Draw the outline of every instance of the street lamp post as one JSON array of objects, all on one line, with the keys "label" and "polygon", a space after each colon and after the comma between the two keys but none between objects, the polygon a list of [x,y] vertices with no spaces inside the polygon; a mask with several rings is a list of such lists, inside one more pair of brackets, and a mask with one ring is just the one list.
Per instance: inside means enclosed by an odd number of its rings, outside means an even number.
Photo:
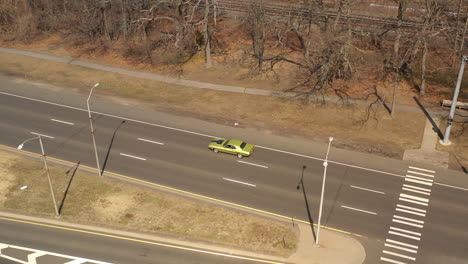
[{"label": "street lamp post", "polygon": [[331,144],[332,140],[333,142],[333,137],[329,137],[329,142],[325,160],[323,163],[324,169],[323,180],[321,193],[321,197],[319,209],[318,225],[316,239],[315,243],[316,245],[319,243],[319,239],[321,223],[321,219],[323,203],[324,192],[326,179],[326,175],[328,163],[328,157]]},{"label": "street lamp post", "polygon": [[87,105],[88,115],[90,123],[90,126],[92,138],[94,149],[97,167],[99,177],[100,176],[102,176],[102,172],[101,172],[99,160],[97,150],[95,136],[95,132],[92,120],[89,102],[90,98],[95,87],[99,86],[99,83],[96,83],[92,88],[86,101]]},{"label": "street lamp post", "polygon": [[17,147],[17,148],[21,150],[26,142],[34,139],[38,139],[40,144],[41,151],[46,172],[47,173],[48,181],[52,198],[55,210],[56,216],[60,216],[60,214],[58,210],[56,199],[53,188],[52,183],[50,176],[48,164],[44,149],[42,140],[41,136],[37,135],[39,136],[32,138],[26,140]]},{"label": "street lamp post", "polygon": [[468,60],[467,56],[463,56],[457,80],[456,87],[454,93],[450,110],[447,125],[444,136],[443,140],[441,142],[442,145],[450,145],[450,143],[449,138],[453,121],[457,102],[458,97],[462,80],[466,61]]}]

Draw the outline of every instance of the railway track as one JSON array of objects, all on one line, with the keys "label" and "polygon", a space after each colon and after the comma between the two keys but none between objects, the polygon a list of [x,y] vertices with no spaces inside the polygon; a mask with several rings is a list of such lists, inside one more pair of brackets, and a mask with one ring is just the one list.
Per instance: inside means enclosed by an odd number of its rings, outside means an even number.
[{"label": "railway track", "polygon": [[[315,22],[333,21],[337,17],[337,12],[329,9],[325,9],[324,12],[309,12],[304,5],[295,4],[265,3],[264,6],[266,13],[270,15],[282,17],[289,16],[308,18]],[[352,24],[356,26],[379,28],[395,28],[397,25],[397,18],[371,16],[352,14],[349,16],[342,14],[339,23],[343,24],[347,23],[348,18]],[[217,8],[221,10],[240,12],[244,13],[247,12],[250,5],[251,4],[249,0],[217,0]],[[404,19],[401,25],[402,30],[415,31],[420,29],[423,23],[422,19],[416,20]],[[449,24],[440,24],[435,27],[438,29],[445,29],[451,31],[455,31],[455,21],[453,25]]]}]

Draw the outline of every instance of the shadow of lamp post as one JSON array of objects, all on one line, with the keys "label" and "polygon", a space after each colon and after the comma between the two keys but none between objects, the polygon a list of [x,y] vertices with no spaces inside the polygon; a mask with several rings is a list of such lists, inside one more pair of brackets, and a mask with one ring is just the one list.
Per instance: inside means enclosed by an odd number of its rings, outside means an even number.
[{"label": "shadow of lamp post", "polygon": [[56,199],[53,188],[52,183],[50,176],[48,164],[47,159],[45,154],[42,140],[41,136],[38,135],[37,137],[31,138],[24,141],[20,144],[17,148],[21,150],[24,146],[25,143],[31,140],[38,139],[40,144],[41,151],[44,164],[46,173],[47,173],[48,181],[52,198],[53,200],[56,216],[60,216],[60,214],[58,210]]}]

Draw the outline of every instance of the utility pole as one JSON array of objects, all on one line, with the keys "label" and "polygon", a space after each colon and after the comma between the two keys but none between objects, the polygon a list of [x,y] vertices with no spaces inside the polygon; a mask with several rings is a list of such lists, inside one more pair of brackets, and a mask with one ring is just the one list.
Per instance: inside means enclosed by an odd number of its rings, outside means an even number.
[{"label": "utility pole", "polygon": [[462,59],[461,66],[459,72],[457,81],[454,93],[450,110],[446,129],[443,140],[441,143],[443,145],[449,145],[451,144],[449,140],[450,133],[454,116],[456,108],[456,104],[457,102],[463,76],[465,64],[467,60],[467,56],[465,54]]}]

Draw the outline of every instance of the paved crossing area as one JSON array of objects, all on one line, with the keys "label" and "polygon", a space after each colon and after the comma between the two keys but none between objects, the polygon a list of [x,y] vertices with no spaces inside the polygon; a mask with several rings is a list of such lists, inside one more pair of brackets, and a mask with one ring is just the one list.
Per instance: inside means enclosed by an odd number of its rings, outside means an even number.
[{"label": "paved crossing area", "polygon": [[0,260],[2,264],[6,263],[9,264],[111,264],[111,263],[94,260],[78,257],[66,255],[35,249],[12,245],[0,243]]},{"label": "paved crossing area", "polygon": [[404,264],[411,263],[415,263],[424,226],[427,209],[431,192],[431,188],[433,184],[435,171],[409,166],[398,202],[395,209],[395,213],[392,219],[392,223],[389,229],[380,260],[385,263]]}]

